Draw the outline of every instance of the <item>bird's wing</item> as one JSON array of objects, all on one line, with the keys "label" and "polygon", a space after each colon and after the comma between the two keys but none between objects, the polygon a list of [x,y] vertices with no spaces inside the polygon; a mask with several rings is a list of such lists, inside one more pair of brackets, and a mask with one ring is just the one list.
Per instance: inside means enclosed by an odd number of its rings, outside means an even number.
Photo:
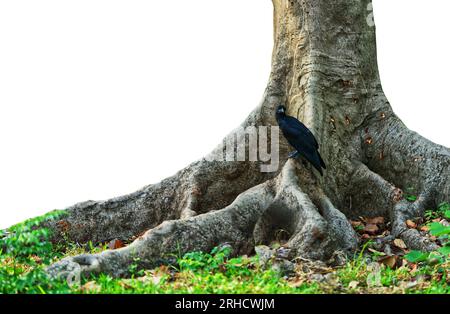
[{"label": "bird's wing", "polygon": [[317,150],[319,147],[318,143],[312,132],[302,123],[295,118],[290,116],[286,116],[286,132],[295,137],[300,136],[307,140],[312,142],[313,145]]}]

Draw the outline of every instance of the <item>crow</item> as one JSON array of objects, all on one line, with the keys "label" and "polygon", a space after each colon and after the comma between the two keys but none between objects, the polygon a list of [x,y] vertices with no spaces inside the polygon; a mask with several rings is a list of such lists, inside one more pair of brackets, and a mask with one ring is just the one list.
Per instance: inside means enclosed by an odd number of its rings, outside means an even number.
[{"label": "crow", "polygon": [[286,109],[283,105],[279,105],[276,111],[276,119],[281,130],[284,136],[290,145],[295,148],[295,151],[291,152],[288,157],[291,158],[295,158],[301,155],[315,167],[323,177],[322,168],[326,169],[325,164],[318,150],[319,146],[317,141],[312,133],[305,125],[295,118],[285,114]]}]

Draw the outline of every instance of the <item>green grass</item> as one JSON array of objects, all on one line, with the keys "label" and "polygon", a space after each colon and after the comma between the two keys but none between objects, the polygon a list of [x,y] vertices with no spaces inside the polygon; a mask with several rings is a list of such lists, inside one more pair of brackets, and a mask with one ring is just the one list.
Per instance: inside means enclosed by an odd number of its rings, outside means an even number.
[{"label": "green grass", "polygon": [[[228,247],[216,248],[209,253],[201,252],[192,252],[179,257],[175,256],[176,263],[149,270],[138,269],[138,261],[129,265],[129,278],[113,278],[104,274],[93,275],[88,278],[81,278],[80,283],[70,286],[63,280],[50,280],[43,271],[46,266],[66,256],[84,253],[86,249],[93,253],[105,250],[107,246],[95,246],[91,243],[84,246],[71,244],[66,247],[54,247],[48,240],[51,232],[39,226],[44,220],[58,218],[65,213],[57,211],[38,218],[28,220],[9,229],[10,234],[0,234],[0,293],[32,293],[36,294],[77,293],[139,293],[282,293],[314,294],[323,293],[450,293],[450,262],[448,249],[442,249],[438,252],[428,253],[411,251],[405,256],[396,256],[396,265],[391,267],[381,260],[384,256],[372,248],[373,242],[369,241],[364,244],[356,256],[341,267],[318,267],[316,263],[298,259],[294,276],[286,278],[270,267],[264,266],[260,263],[258,256],[242,256],[232,258]],[[450,206],[444,202],[436,210],[428,211],[427,223],[430,227],[430,233],[440,238],[443,248],[449,248],[448,236],[450,229],[433,220],[450,215]]]}]

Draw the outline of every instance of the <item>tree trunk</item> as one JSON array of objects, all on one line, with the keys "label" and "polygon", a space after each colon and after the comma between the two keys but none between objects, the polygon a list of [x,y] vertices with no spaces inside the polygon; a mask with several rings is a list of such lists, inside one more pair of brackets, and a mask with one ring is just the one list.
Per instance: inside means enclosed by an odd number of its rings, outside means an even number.
[{"label": "tree trunk", "polygon": [[[370,0],[274,0],[274,46],[270,79],[262,102],[243,123],[242,127],[275,125],[275,109],[278,104],[285,104],[289,114],[304,122],[317,137],[327,168],[322,178],[312,168],[287,157],[289,147],[284,138],[280,138],[280,170],[270,173],[260,172],[261,161],[209,161],[205,158],[190,165],[174,176],[129,195],[101,202],[90,201],[68,208],[66,218],[49,224],[55,231],[55,241],[99,242],[137,237],[131,244],[124,248],[106,251],[99,254],[70,257],[48,268],[50,274],[60,274],[81,265],[81,272],[105,272],[115,276],[126,275],[130,262],[139,257],[144,267],[156,266],[170,253],[183,253],[196,250],[207,251],[224,242],[231,243],[235,254],[250,254],[257,244],[268,243],[274,239],[278,230],[284,230],[293,254],[313,259],[328,260],[340,252],[349,253],[357,248],[358,239],[347,219],[362,216],[385,216],[391,223],[392,235],[403,239],[409,248],[431,250],[437,248],[415,230],[406,228],[405,220],[422,215],[426,207],[448,199],[450,183],[450,149],[431,143],[406,127],[394,113],[382,90],[377,66],[375,28],[370,20]],[[402,192],[412,188],[418,197],[413,203],[404,200]],[[210,156],[224,151],[221,145]],[[237,136],[235,130],[224,141]]]}]

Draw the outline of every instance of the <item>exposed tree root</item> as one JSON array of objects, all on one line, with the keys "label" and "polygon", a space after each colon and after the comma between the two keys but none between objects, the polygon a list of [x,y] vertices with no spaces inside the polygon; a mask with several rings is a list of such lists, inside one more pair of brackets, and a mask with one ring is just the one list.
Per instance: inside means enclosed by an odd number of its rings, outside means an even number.
[{"label": "exposed tree root", "polygon": [[425,209],[425,204],[429,203],[429,201],[426,194],[421,194],[414,203],[404,200],[398,203],[392,210],[392,233],[395,237],[399,237],[403,239],[408,248],[425,251],[432,251],[438,249],[437,245],[431,241],[427,237],[421,236],[417,230],[408,228],[407,224],[407,220],[422,217]]},{"label": "exposed tree root", "polygon": [[103,272],[116,276],[128,275],[129,265],[137,260],[141,267],[153,267],[164,262],[164,258],[174,253],[181,254],[194,250],[210,251],[214,247],[223,243],[230,243],[236,254],[250,254],[257,243],[273,240],[274,226],[285,229],[291,235],[287,245],[295,255],[307,258],[325,260],[330,258],[337,251],[348,253],[353,252],[357,245],[357,237],[344,215],[335,208],[327,197],[323,196],[319,210],[299,187],[294,161],[289,160],[278,177],[250,189],[239,195],[233,203],[223,209],[183,219],[169,220],[148,231],[127,247],[116,250],[110,250],[94,255],[89,254],[67,258],[49,267],[48,272],[54,277],[78,269],[79,273]]},{"label": "exposed tree root", "polygon": [[110,250],[94,255],[84,255],[67,258],[49,268],[48,272],[53,275],[57,275],[74,268],[74,263],[81,265],[81,273],[98,272],[104,272],[116,276],[126,275],[130,264],[137,259],[142,267],[151,267],[161,263],[163,257],[175,253],[182,254],[194,250],[210,251],[213,247],[225,242],[231,243],[237,254],[249,254],[253,248],[252,242],[254,226],[273,198],[273,191],[268,182],[250,189],[241,195],[230,205],[221,210],[203,214],[185,219],[169,220],[148,231],[127,247],[116,250]]},{"label": "exposed tree root", "polygon": [[430,202],[430,190],[421,194],[414,203],[410,202],[404,199],[403,191],[386,180],[363,164],[358,161],[353,182],[360,189],[363,199],[369,207],[375,204],[383,206],[378,210],[371,210],[364,207],[365,216],[390,216],[388,217],[392,224],[392,236],[402,238],[410,249],[414,249],[428,251],[436,250],[438,246],[426,237],[421,236],[417,230],[408,228],[406,221],[414,218],[422,217],[426,207]]}]

